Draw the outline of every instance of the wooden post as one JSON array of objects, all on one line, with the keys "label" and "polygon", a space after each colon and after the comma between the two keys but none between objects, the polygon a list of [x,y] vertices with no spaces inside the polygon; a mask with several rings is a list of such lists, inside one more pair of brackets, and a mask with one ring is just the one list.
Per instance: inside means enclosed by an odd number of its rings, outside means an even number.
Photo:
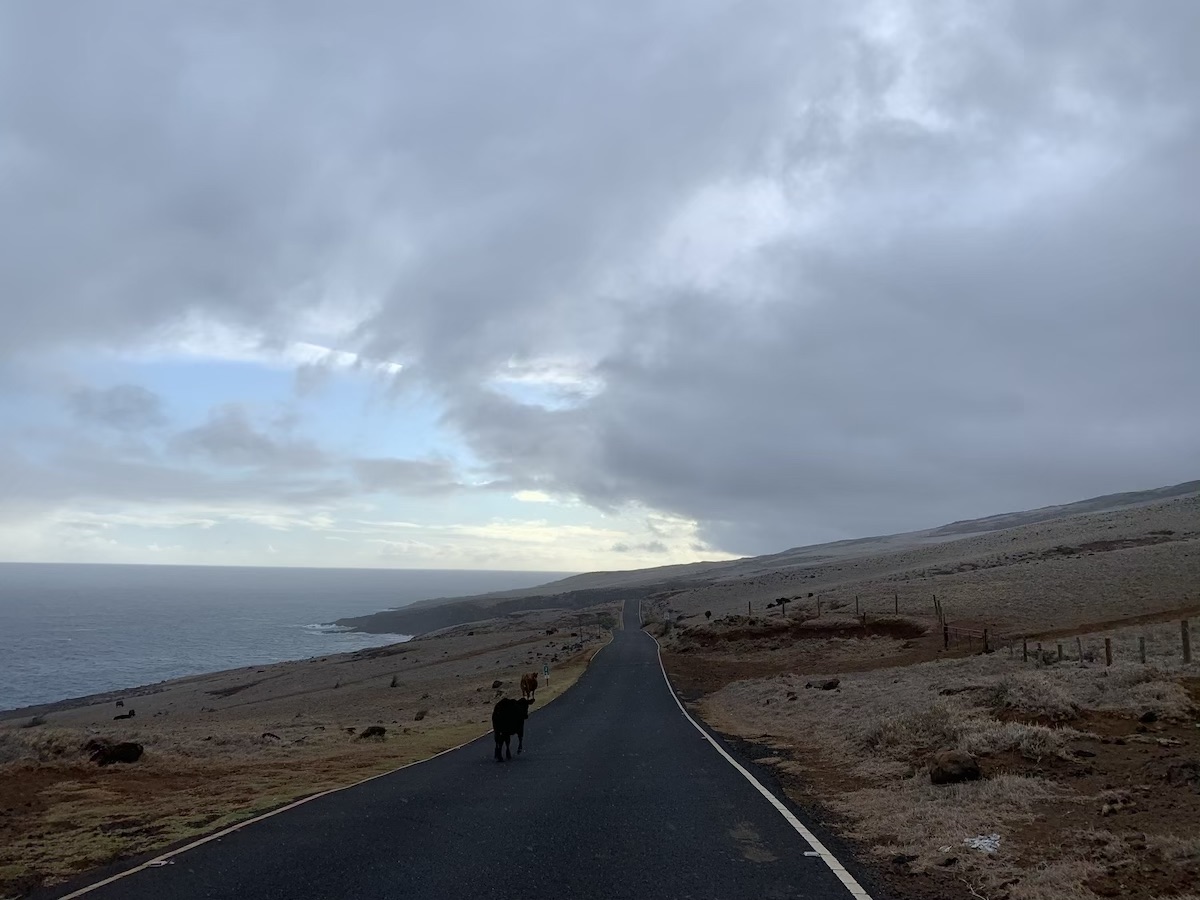
[{"label": "wooden post", "polygon": [[751,603],[748,599],[747,603],[748,609],[748,619],[752,614]]},{"label": "wooden post", "polygon": [[1112,647],[1111,638],[1106,637],[1104,640],[1106,666],[1111,666],[1113,661],[1112,652]]},{"label": "wooden post", "polygon": [[1057,659],[1060,663],[1064,657],[1063,649],[1063,645],[1060,641],[1057,645]]},{"label": "wooden post", "polygon": [[894,592],[894,613],[898,616],[898,592]]},{"label": "wooden post", "polygon": [[1192,660],[1189,620],[1185,619],[1180,622],[1181,628],[1181,638],[1184,664],[1190,664]]},{"label": "wooden post", "polygon": [[821,597],[819,593],[816,598],[816,613],[817,617],[820,617],[821,611]]},{"label": "wooden post", "polygon": [[860,616],[860,608],[859,595],[855,595],[855,603],[856,617]]},{"label": "wooden post", "polygon": [[1077,648],[1080,665],[1083,666],[1084,662],[1083,651],[1081,637],[1077,636]]},{"label": "wooden post", "polygon": [[1038,641],[1036,648],[1037,658],[1037,662],[1040,666],[1044,661],[1042,643]]},{"label": "wooden post", "polygon": [[949,626],[943,623],[943,633],[944,649],[948,649],[950,640],[949,630]]},{"label": "wooden post", "polygon": [[983,631],[983,651],[985,654],[989,652],[989,641],[988,630],[986,627]]},{"label": "wooden post", "polygon": [[1147,662],[1146,653],[1146,640],[1144,636],[1140,636],[1139,639],[1139,653],[1140,661],[1143,665]]},{"label": "wooden post", "polygon": [[1023,638],[1022,641],[1022,656],[1023,662],[1028,662],[1028,652],[1027,639]]}]

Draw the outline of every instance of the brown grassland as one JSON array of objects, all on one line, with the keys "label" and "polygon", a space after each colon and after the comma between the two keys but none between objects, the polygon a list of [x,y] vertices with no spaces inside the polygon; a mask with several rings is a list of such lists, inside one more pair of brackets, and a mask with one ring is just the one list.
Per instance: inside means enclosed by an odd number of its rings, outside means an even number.
[{"label": "brown grassland", "polygon": [[[1200,645],[1188,666],[1182,660],[1180,620],[1200,621],[1200,499],[1192,497],[1139,508],[1075,517],[876,556],[861,555],[653,597],[642,610],[661,642],[668,674],[693,711],[773,772],[789,796],[849,842],[887,896],[920,898],[965,897],[992,900],[1094,900],[1105,897],[1193,900],[1200,876]],[[982,779],[944,786],[930,784],[930,757],[944,748],[968,751],[981,763]],[[951,625],[989,632],[990,653],[983,653],[979,636],[946,646],[931,601],[935,592]],[[975,849],[965,841],[998,837],[995,848]],[[1113,665],[1106,665],[1104,638],[1113,646]],[[1139,639],[1145,640],[1147,662],[1141,663]],[[836,689],[817,686],[837,677]]]}]

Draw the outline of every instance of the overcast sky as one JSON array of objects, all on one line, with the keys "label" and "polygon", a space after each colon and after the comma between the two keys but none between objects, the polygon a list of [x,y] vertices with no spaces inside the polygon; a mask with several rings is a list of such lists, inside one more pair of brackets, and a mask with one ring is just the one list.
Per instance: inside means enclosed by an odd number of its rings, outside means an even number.
[{"label": "overcast sky", "polygon": [[0,559],[582,570],[624,568],[769,552],[808,543],[886,532],[1200,478],[1200,2],[777,2],[507,3],[125,2],[50,4],[29,1],[0,5]]}]

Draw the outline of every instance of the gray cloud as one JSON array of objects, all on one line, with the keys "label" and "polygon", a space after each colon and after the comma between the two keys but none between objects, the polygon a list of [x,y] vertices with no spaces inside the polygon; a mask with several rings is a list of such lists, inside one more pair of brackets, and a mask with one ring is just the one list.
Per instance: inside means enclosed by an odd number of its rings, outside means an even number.
[{"label": "gray cloud", "polygon": [[72,412],[83,421],[96,423],[124,431],[135,431],[164,424],[166,420],[161,397],[144,387],[125,384],[105,389],[81,388],[72,391],[67,398],[68,405]]},{"label": "gray cloud", "polygon": [[[150,4],[115,28],[110,8],[54,17],[31,3],[0,12],[0,239],[13,263],[0,269],[0,357],[26,360],[80,346],[116,348],[160,338],[194,315],[407,363],[396,390],[431,390],[474,453],[504,486],[574,493],[602,509],[635,502],[697,519],[713,544],[738,553],[893,529],[1196,477],[1200,428],[1190,411],[1200,374],[1197,256],[1200,62],[1191,45],[1200,9],[1188,0],[1147,5],[1072,0],[1046,4],[649,3],[617,16],[601,3],[525,12],[487,3],[468,10],[386,4],[173,7]],[[177,453],[230,466],[333,466],[315,448],[227,413],[177,439]],[[567,358],[604,387],[551,411],[496,393],[488,378],[510,360]],[[438,463],[366,459],[350,466],[360,488],[422,490],[454,482]],[[297,376],[301,392],[320,382],[316,369]]]},{"label": "gray cloud", "polygon": [[631,544],[626,542],[618,542],[613,544],[610,548],[612,552],[623,553],[637,552],[654,553],[664,553],[668,552],[668,548],[662,541],[654,541],[635,544]]},{"label": "gray cloud", "polygon": [[174,452],[184,456],[195,456],[223,466],[242,467],[266,467],[296,469],[322,468],[330,464],[326,455],[311,441],[291,438],[285,434],[271,434],[255,426],[243,408],[236,405],[229,405],[212,411],[206,424],[178,433],[170,443]]}]

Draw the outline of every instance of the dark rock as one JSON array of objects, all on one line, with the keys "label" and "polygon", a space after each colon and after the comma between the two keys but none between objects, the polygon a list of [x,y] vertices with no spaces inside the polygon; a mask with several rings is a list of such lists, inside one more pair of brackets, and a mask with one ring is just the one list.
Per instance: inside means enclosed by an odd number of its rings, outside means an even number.
[{"label": "dark rock", "polygon": [[277,740],[281,740],[280,736],[274,733],[270,732],[265,732],[261,735],[261,739],[265,740],[270,739]]},{"label": "dark rock", "polygon": [[414,714],[414,721],[421,721],[425,718],[429,710],[423,709]]},{"label": "dark rock", "polygon": [[982,776],[978,763],[971,754],[958,750],[944,750],[935,754],[931,762],[930,769],[931,784],[942,785],[977,780]]},{"label": "dark rock", "polygon": [[379,725],[372,725],[364,729],[357,739],[382,738],[386,737],[386,727]]},{"label": "dark rock", "polygon": [[957,857],[952,855],[945,855],[935,861],[935,865],[946,868],[957,865],[959,861]]},{"label": "dark rock", "polygon": [[1139,717],[1138,721],[1145,724],[1153,723],[1158,721],[1158,714],[1152,710],[1147,710]]},{"label": "dark rock", "polygon": [[84,748],[89,752],[91,761],[101,766],[118,763],[129,764],[136,762],[144,754],[144,749],[141,744],[130,742],[124,742],[114,743],[109,741],[92,739]]},{"label": "dark rock", "polygon": [[1096,753],[1092,751],[1084,749],[1075,749],[1073,753],[1076,757],[1087,758],[1092,758],[1096,756]]},{"label": "dark rock", "polygon": [[502,687],[503,683],[501,680],[494,680],[491,686],[494,689],[498,689]]}]

